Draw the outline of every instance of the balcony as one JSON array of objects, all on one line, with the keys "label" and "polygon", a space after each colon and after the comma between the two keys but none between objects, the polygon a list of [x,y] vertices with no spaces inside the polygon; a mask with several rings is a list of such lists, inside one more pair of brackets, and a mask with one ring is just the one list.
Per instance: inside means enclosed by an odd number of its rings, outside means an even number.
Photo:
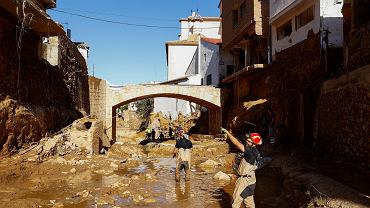
[{"label": "balcony", "polygon": [[57,7],[56,6],[56,0],[43,0],[43,2],[45,9],[49,9]]},{"label": "balcony", "polygon": [[273,22],[284,14],[288,11],[289,11],[293,8],[302,3],[306,1],[302,0],[273,0],[275,1],[270,1],[270,23]]},{"label": "balcony", "polygon": [[[39,1],[26,1],[25,13],[28,14],[33,14],[34,19],[38,21],[31,21],[27,26],[31,28],[34,32],[42,37],[43,36],[57,36],[61,35],[65,33],[62,27],[58,23],[54,22],[46,12],[40,8],[38,4],[42,2],[41,0]],[[0,0],[0,8],[2,8],[16,18],[20,18],[23,17],[19,15],[17,11],[18,11],[18,6],[16,2],[17,1],[8,1]],[[53,0],[49,0],[50,2]]]},{"label": "balcony", "polygon": [[224,50],[230,50],[237,44],[245,39],[255,36],[265,36],[267,37],[269,29],[268,21],[269,11],[269,1],[244,1],[240,0],[236,1],[224,0],[222,2],[222,19],[223,25],[222,29],[223,39],[223,44],[222,46]]}]

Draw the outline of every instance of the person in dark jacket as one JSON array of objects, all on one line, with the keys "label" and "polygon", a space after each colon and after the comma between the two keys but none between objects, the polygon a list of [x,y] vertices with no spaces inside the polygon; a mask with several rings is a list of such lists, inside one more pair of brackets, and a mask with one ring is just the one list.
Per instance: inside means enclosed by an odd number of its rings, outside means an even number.
[{"label": "person in dark jacket", "polygon": [[176,142],[174,156],[175,158],[177,154],[176,171],[175,177],[177,183],[180,181],[180,172],[183,168],[185,172],[185,179],[187,182],[190,178],[190,170],[191,154],[191,150],[193,146],[192,142],[190,141],[188,137],[185,136],[185,133],[183,129],[178,129],[178,139]]}]

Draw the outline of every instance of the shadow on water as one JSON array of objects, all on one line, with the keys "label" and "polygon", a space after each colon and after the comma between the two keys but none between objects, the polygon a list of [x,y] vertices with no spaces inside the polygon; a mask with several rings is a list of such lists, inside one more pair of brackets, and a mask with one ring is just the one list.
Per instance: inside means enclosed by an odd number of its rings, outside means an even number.
[{"label": "shadow on water", "polygon": [[[221,208],[227,208],[231,207],[232,200],[233,200],[231,195],[233,187],[231,185],[227,185],[226,187],[216,189],[213,195],[217,200],[218,198],[218,202]],[[229,191],[226,191],[227,190]]]}]

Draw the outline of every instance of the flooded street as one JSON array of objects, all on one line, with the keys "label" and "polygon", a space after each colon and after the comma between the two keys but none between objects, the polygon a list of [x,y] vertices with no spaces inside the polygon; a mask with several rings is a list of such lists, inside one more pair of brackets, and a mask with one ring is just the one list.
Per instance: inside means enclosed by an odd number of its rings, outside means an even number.
[{"label": "flooded street", "polygon": [[[215,173],[224,168],[220,166],[203,170],[194,164],[191,169],[191,180],[186,182],[182,173],[180,183],[175,183],[175,169],[176,159],[168,156],[168,152],[161,154],[151,154],[151,150],[147,151],[147,146],[120,141],[109,154],[94,156],[75,154],[67,155],[63,157],[51,157],[41,162],[33,159],[32,151],[24,155],[15,156],[11,162],[11,158],[1,161],[0,207],[134,207],[230,207],[233,183],[224,183],[213,179]],[[169,141],[163,146],[174,148],[174,141]],[[129,148],[133,153],[126,154]]]},{"label": "flooded street", "polygon": [[[212,139],[193,140],[194,147],[192,153],[190,181],[185,181],[182,172],[180,183],[175,183],[175,171],[176,159],[172,157],[175,144],[175,140],[170,140],[159,143],[153,141],[142,146],[143,134],[120,129],[119,139],[105,154],[91,155],[77,149],[67,154],[61,151],[68,142],[62,145],[58,143],[60,150],[54,155],[45,156],[35,147],[0,161],[0,207],[9,208],[15,207],[80,208],[90,208],[100,207],[104,208],[123,207],[178,207],[182,208],[209,207],[216,208],[231,207],[232,197],[236,177],[231,167],[235,155],[229,152],[229,146],[224,140]],[[322,176],[315,173],[313,169],[290,157],[282,156],[275,156],[271,164],[257,171],[257,184],[254,197],[257,208],[271,208],[306,207],[310,202],[314,190],[305,185],[306,181],[312,181],[323,190],[329,190],[340,198],[326,202],[334,204],[348,204],[344,207],[365,207],[368,202],[368,198],[359,195],[354,191]],[[340,195],[345,191],[359,202],[350,202]],[[214,178],[221,171],[226,176],[227,180]],[[75,135],[72,131],[61,135]],[[46,143],[41,145],[42,149],[48,147]],[[322,202],[322,198],[318,198],[318,203]]]}]

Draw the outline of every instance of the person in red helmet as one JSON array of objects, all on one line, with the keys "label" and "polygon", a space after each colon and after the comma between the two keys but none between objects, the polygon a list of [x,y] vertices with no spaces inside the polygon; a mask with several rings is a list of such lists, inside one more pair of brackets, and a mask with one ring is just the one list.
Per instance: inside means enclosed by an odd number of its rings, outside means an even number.
[{"label": "person in red helmet", "polygon": [[241,151],[245,154],[244,155],[241,161],[237,171],[239,178],[237,179],[233,195],[233,199],[232,208],[239,208],[244,201],[245,206],[250,208],[254,208],[255,206],[253,195],[254,195],[254,191],[256,184],[256,180],[255,171],[258,167],[258,159],[261,158],[256,146],[262,144],[262,139],[258,133],[252,133],[246,136],[246,145],[243,144],[227,130],[221,127],[221,131],[225,133],[233,144]]}]

